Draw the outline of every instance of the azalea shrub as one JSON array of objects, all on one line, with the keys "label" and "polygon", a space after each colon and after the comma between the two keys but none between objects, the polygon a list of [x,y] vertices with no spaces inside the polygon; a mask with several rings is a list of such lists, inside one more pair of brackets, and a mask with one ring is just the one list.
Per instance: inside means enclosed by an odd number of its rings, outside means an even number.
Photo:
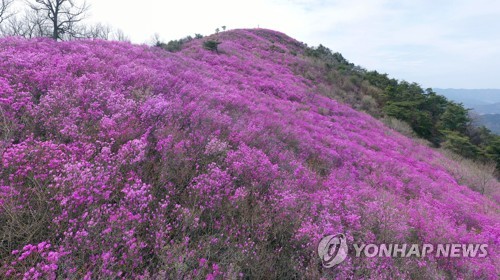
[{"label": "azalea shrub", "polygon": [[[393,130],[374,118],[319,93],[320,85],[297,73],[298,69],[307,69],[309,61],[302,44],[279,32],[257,29],[217,33],[218,53],[204,49],[204,40],[196,39],[185,43],[180,51],[173,53],[157,48],[120,42],[92,41],[57,42],[47,39],[3,38],[0,42],[0,272],[4,279],[115,278],[161,279],[357,278],[374,279],[497,279],[500,265],[496,249],[499,241],[498,181],[488,182],[488,196],[461,184],[449,170],[454,163],[439,153]],[[485,258],[349,258],[335,269],[322,268],[316,246],[324,235],[344,232],[349,243],[486,243],[490,254]]]}]

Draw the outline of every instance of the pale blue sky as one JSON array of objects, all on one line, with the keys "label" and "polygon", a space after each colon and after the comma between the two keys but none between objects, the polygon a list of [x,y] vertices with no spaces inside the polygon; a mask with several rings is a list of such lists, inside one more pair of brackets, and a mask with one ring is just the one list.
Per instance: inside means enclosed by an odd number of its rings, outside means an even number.
[{"label": "pale blue sky", "polygon": [[500,88],[500,0],[331,0],[260,0],[246,1],[224,0],[201,1],[183,0],[170,1],[160,0],[90,0],[92,19],[110,24],[123,30],[136,43],[149,42],[155,32],[164,40],[176,39],[197,33],[210,34],[219,26],[226,25],[229,29],[262,27],[280,31],[311,45],[323,44],[333,50],[341,52],[347,59],[368,69],[389,73],[392,77],[416,82],[425,87],[458,88]]}]

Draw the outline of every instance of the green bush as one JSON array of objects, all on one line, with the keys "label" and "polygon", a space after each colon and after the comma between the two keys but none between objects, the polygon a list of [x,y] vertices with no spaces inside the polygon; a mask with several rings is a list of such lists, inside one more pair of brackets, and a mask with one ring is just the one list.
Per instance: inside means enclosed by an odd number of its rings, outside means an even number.
[{"label": "green bush", "polygon": [[467,158],[474,159],[478,159],[484,156],[483,152],[476,146],[471,143],[468,137],[466,137],[457,132],[453,131],[443,131],[445,136],[445,140],[442,145],[443,147],[452,151],[458,154]]},{"label": "green bush", "polygon": [[493,140],[492,140],[486,148],[486,152],[489,158],[496,162],[497,170],[500,170],[500,136],[498,136]]},{"label": "green bush", "polygon": [[[193,37],[189,36],[185,37],[178,40],[172,40],[167,43],[164,43],[159,41],[156,43],[156,47],[159,47],[166,50],[170,52],[176,52],[181,50],[184,44],[193,40]],[[200,35],[198,34],[194,35],[196,36]]]},{"label": "green bush", "polygon": [[208,50],[217,52],[218,54],[218,45],[222,43],[221,42],[213,40],[208,40],[203,43],[203,47]]}]

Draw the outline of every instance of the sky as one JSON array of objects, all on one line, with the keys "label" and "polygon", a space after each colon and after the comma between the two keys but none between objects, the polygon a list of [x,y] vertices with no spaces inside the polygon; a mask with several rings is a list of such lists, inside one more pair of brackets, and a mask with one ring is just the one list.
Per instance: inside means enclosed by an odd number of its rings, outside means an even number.
[{"label": "sky", "polygon": [[226,25],[228,29],[247,28],[267,28],[282,32],[311,46],[322,44],[337,52],[341,53],[350,61],[367,69],[387,73],[394,78],[418,83],[425,88],[500,88],[500,0],[268,0],[255,0],[249,1],[227,0],[196,1],[190,0],[87,0],[91,5],[90,20],[106,23],[123,30],[134,43],[151,43],[155,32],[164,41],[180,38],[197,33],[205,35],[214,33],[216,28]]}]

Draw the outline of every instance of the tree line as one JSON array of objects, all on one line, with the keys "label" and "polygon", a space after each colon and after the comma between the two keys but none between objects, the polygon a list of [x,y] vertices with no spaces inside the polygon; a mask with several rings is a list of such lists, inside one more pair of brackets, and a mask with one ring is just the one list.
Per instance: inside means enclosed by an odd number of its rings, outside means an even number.
[{"label": "tree line", "polygon": [[24,4],[24,8],[19,11],[14,6],[17,0],[1,0],[0,5],[0,34],[3,36],[19,36],[27,38],[42,37],[48,37],[57,40],[90,39],[98,39],[127,41],[128,39],[122,31],[107,25],[99,23],[91,25],[84,24],[84,20],[88,17],[88,12],[90,8],[86,1],[68,0],[27,0]]},{"label": "tree line", "polygon": [[321,45],[317,47],[308,47],[305,54],[318,59],[325,64],[325,68],[331,71],[336,71],[346,76],[357,77],[351,81],[357,81],[361,85],[364,81],[379,89],[378,93],[370,96],[375,100],[375,104],[384,116],[392,117],[409,124],[417,136],[427,140],[435,147],[443,147],[469,159],[485,162],[495,162],[497,167],[497,174],[500,175],[500,136],[495,134],[487,128],[476,123],[469,109],[464,107],[463,104],[454,102],[441,95],[439,95],[430,88],[424,89],[416,83],[410,83],[406,81],[400,81],[375,71],[369,71],[348,61],[339,53],[335,53]]}]

